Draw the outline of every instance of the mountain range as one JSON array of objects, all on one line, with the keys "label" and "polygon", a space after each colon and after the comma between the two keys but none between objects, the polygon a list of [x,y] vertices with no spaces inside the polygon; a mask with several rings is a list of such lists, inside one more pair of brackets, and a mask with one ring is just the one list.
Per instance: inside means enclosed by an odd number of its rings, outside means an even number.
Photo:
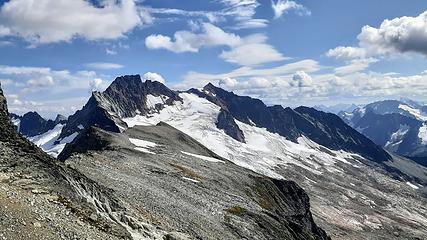
[{"label": "mountain range", "polygon": [[94,92],[85,106],[56,127],[35,137],[49,143],[42,149],[57,157],[58,161],[102,186],[108,186],[130,212],[159,225],[163,229],[171,229],[196,238],[221,239],[327,239],[326,233],[334,239],[422,239],[427,233],[426,199],[427,169],[413,161],[397,155],[352,125],[344,113],[339,116],[306,107],[291,108],[265,105],[261,100],[237,95],[210,84],[202,88],[175,92],[159,82],[141,79],[140,75],[120,76],[103,92]]},{"label": "mountain range", "polygon": [[[295,182],[264,176],[234,164],[214,153],[186,134],[164,123],[148,127],[137,127],[115,131],[103,130],[103,121],[91,123],[83,128],[66,147],[65,152],[72,151],[72,157],[63,162],[55,160],[17,132],[17,127],[12,125],[3,93],[0,87],[0,220],[1,236],[6,239],[210,239],[331,239],[314,221],[310,209],[309,196]],[[159,149],[151,149],[157,145]]]},{"label": "mountain range", "polygon": [[343,112],[339,113],[340,117],[351,126],[366,136],[377,144],[382,146],[389,151],[412,159],[425,166],[427,165],[427,106],[418,103],[410,100],[391,100],[375,102],[362,107],[358,108],[351,112]]}]

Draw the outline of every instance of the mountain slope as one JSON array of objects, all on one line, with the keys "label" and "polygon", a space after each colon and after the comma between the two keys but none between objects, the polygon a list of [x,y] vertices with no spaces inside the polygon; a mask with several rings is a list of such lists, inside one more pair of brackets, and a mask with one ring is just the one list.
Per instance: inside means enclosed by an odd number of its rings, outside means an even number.
[{"label": "mountain slope", "polygon": [[325,232],[316,226],[312,218],[307,194],[293,182],[268,178],[237,166],[218,156],[190,137],[166,124],[160,123],[155,126],[129,128],[122,133],[114,133],[95,128],[90,129],[66,148],[60,158],[67,157],[65,153],[72,153],[65,163],[102,183],[109,186],[133,207],[148,216],[164,228],[176,229],[199,239],[327,239]]},{"label": "mountain slope", "polygon": [[[325,135],[326,139],[332,139],[335,146],[344,146],[348,143],[356,144],[359,139],[367,139],[351,129],[334,116],[303,108],[293,110],[280,107],[266,107],[261,101],[228,93],[213,92],[214,88],[198,90],[194,89],[185,92],[177,93],[180,100],[165,104],[158,105],[159,109],[151,107],[146,113],[135,112],[132,117],[120,118],[118,113],[110,112],[118,120],[111,120],[119,126],[124,121],[128,127],[121,130],[120,137],[140,126],[152,127],[164,122],[195,139],[217,155],[238,165],[274,179],[285,179],[294,180],[306,189],[312,201],[314,219],[336,239],[405,239],[422,238],[427,232],[425,189],[427,181],[427,169],[407,159],[388,155],[387,159],[375,157],[372,152],[358,153],[356,147],[348,151],[325,146],[315,142],[322,140],[320,136]],[[79,156],[94,155],[93,151],[83,155],[74,153],[87,151],[86,146],[91,142],[99,143],[99,141],[84,141],[77,149],[69,152],[71,161],[75,161],[89,172],[94,171],[94,167]],[[161,153],[161,147],[149,147],[154,143],[165,140],[156,139],[151,141],[142,134],[136,150],[150,155]],[[94,157],[95,166],[107,166],[122,158],[129,162],[128,154],[110,155],[111,148],[106,147],[106,157],[99,153],[100,160]],[[98,104],[102,106],[116,105],[116,100],[109,100]],[[379,153],[385,153],[373,143],[369,147]],[[199,168],[197,164],[191,162],[183,168],[194,167]],[[312,139],[308,136],[312,130],[316,133]],[[132,160],[130,166],[134,166],[138,160]],[[176,156],[181,160],[182,151]],[[68,146],[73,146],[79,138]],[[188,172],[179,167],[181,172]],[[130,101],[126,104],[137,104]],[[314,140],[317,135],[319,139]]]},{"label": "mountain slope", "polygon": [[233,117],[237,120],[247,124],[252,124],[258,127],[265,128],[270,132],[277,133],[290,140],[296,142],[298,138],[304,135],[319,144],[334,150],[343,150],[359,154],[364,157],[379,162],[392,159],[387,153],[364,136],[345,124],[340,118],[333,114],[327,114],[311,108],[301,107],[294,109],[278,106],[268,107],[258,99],[253,99],[249,97],[243,97],[208,84],[200,91],[193,89],[190,92],[205,98],[214,103],[220,106],[225,110],[231,113]]},{"label": "mountain slope", "polygon": [[[0,86],[0,235],[5,239],[101,239],[160,239],[177,237],[180,233],[168,232],[160,229],[134,210],[128,209],[126,203],[120,200],[113,191],[88,178],[80,172],[65,166],[49,156],[16,132],[15,128],[10,121],[6,101]],[[190,239],[185,235],[180,235],[182,239]]]}]

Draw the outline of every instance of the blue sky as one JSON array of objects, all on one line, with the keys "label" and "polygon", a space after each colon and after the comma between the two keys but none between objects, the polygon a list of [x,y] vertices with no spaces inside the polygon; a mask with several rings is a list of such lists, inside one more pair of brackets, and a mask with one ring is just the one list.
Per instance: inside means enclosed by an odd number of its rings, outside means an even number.
[{"label": "blue sky", "polygon": [[102,90],[117,76],[127,74],[140,74],[148,78],[165,82],[170,88],[185,89],[204,86],[208,81],[235,92],[260,98],[269,104],[280,104],[287,106],[345,103],[364,103],[380,99],[408,97],[421,101],[427,101],[427,60],[427,2],[423,0],[388,0],[386,4],[379,0],[344,1],[340,0],[272,0],[119,0],[86,1],[82,0],[13,0],[0,2],[0,80],[8,98],[11,110],[18,113],[36,110],[49,117],[58,113],[69,114],[82,107],[92,90]]}]

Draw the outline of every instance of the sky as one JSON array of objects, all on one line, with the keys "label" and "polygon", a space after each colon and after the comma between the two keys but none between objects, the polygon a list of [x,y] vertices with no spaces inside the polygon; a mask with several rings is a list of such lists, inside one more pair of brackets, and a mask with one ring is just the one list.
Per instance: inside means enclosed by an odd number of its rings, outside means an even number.
[{"label": "sky", "polygon": [[82,107],[90,96],[92,91],[103,91],[118,75],[139,74],[145,79],[161,81],[172,89],[183,90],[195,87],[202,87],[209,82],[238,94],[260,98],[268,105],[277,104],[294,107],[301,105],[332,105],[342,103],[352,103],[361,104],[384,99],[410,98],[423,102],[427,101],[427,1],[421,0],[373,0],[344,1],[338,0],[96,0],[0,0],[0,81],[7,97],[10,111],[20,114],[35,110],[47,117],[53,117],[58,113],[69,115]]}]

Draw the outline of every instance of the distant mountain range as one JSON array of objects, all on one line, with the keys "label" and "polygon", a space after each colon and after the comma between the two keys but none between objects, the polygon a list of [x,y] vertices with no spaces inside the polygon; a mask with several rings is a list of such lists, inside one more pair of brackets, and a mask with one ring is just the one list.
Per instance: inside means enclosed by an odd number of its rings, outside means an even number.
[{"label": "distant mountain range", "polygon": [[[210,84],[200,89],[191,89],[187,91],[175,91],[158,82],[141,79],[140,75],[120,76],[103,92],[94,92],[84,107],[69,117],[67,121],[40,135],[35,136],[40,142],[46,142],[43,149],[66,164],[105,186],[111,186],[131,210],[144,208],[145,214],[155,219],[162,219],[165,225],[178,227],[191,236],[208,236],[222,230],[227,237],[244,236],[251,238],[256,232],[258,238],[268,237],[289,239],[323,239],[327,237],[317,224],[334,238],[365,239],[374,239],[380,236],[390,239],[404,239],[421,238],[427,233],[426,202],[427,169],[413,161],[386,151],[376,140],[364,135],[349,119],[364,118],[361,108],[350,112],[342,112],[340,116],[306,107],[300,107],[293,109],[280,106],[267,106],[260,100],[245,96],[240,96]],[[283,179],[295,181],[305,189],[311,200],[311,208],[316,224],[312,220],[308,202],[303,192]],[[285,205],[291,195],[300,203],[291,207]],[[412,105],[411,110],[406,106],[396,107],[409,114],[417,113]],[[304,232],[308,235],[287,235],[291,232],[298,233]],[[243,225],[254,231],[241,231]],[[413,120],[418,118],[396,113]],[[424,117],[421,108],[418,117]],[[176,211],[170,211],[171,203]]]},{"label": "distant mountain range", "polygon": [[375,102],[362,107],[358,108],[351,112],[340,112],[339,115],[344,121],[376,143],[382,146],[389,151],[411,158],[425,166],[427,165],[427,106],[421,104],[410,100],[391,100]]}]

